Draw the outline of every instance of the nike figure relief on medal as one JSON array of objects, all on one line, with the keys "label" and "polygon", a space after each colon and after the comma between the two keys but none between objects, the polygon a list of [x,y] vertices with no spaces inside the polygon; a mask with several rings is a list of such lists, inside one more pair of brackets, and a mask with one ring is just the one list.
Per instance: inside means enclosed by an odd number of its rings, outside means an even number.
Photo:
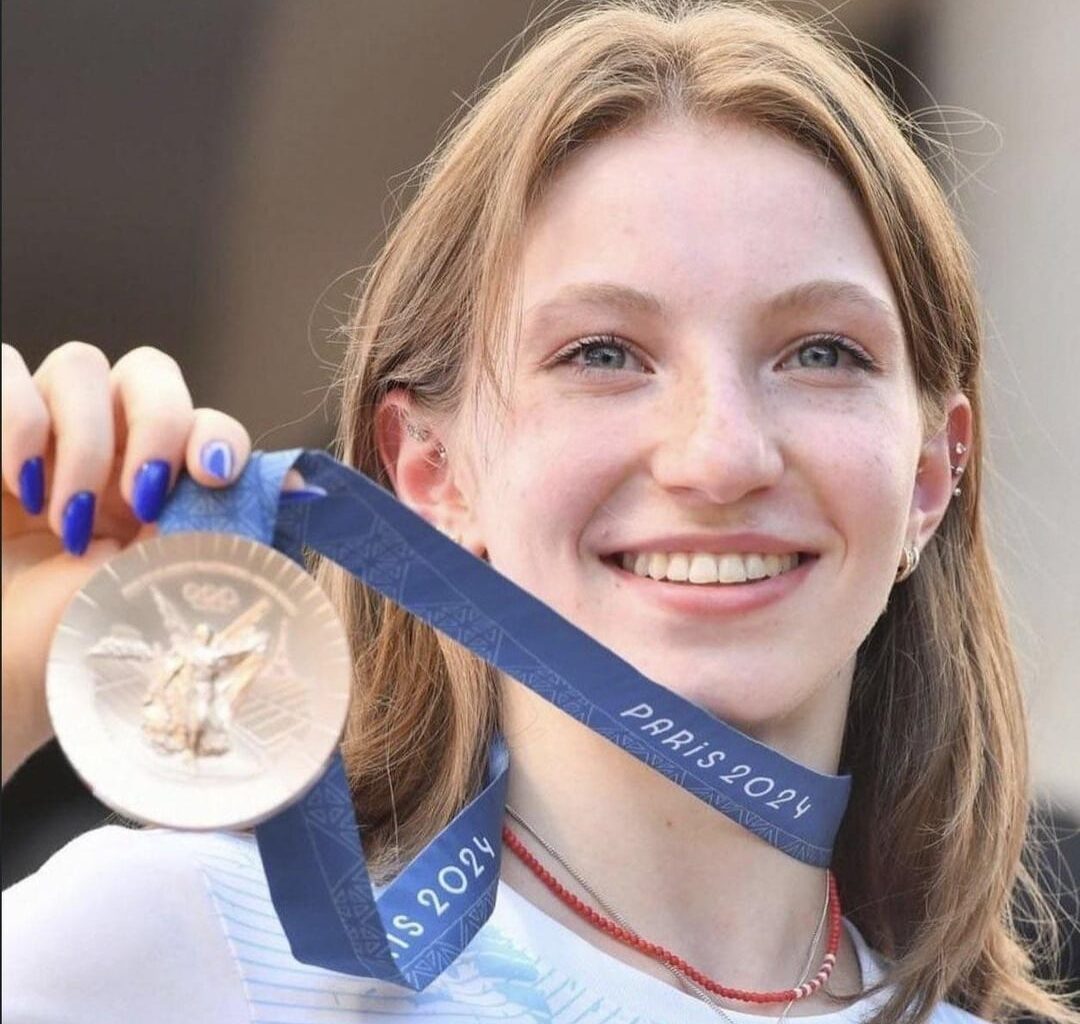
[{"label": "nike figure relief on medal", "polygon": [[[269,634],[253,627],[269,610],[269,600],[260,599],[229,625],[217,630],[203,620],[190,627],[183,613],[155,586],[148,588],[164,622],[170,627],[170,646],[150,645],[143,638],[109,634],[87,651],[90,657],[111,658],[145,663],[149,677],[143,701],[142,728],[147,739],[163,752],[193,756],[225,754],[230,748],[229,729],[234,709],[265,661]],[[207,590],[240,602],[234,587],[206,584],[201,587],[184,586],[180,594],[187,599]],[[283,652],[285,621],[281,623],[278,650]]]}]

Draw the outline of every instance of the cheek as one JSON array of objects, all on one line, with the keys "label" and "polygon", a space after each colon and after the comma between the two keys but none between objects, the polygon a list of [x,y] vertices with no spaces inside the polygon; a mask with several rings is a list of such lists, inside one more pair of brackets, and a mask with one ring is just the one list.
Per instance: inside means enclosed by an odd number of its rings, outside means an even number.
[{"label": "cheek", "polygon": [[885,402],[868,402],[846,411],[805,423],[798,443],[806,464],[814,466],[814,488],[819,502],[840,540],[847,571],[856,574],[868,600],[890,581],[905,533],[911,507],[914,464],[917,456],[918,432],[913,419],[905,415],[902,405]]},{"label": "cheek", "polygon": [[813,461],[832,482],[832,490],[850,491],[859,501],[888,508],[896,505],[906,476],[909,459],[913,462],[916,443],[912,420],[899,403],[888,400],[888,395],[853,396],[849,401],[810,403],[799,409],[797,418],[785,418],[789,440],[802,454],[802,458]]},{"label": "cheek", "polygon": [[577,496],[596,492],[598,480],[625,459],[631,444],[626,413],[613,403],[600,403],[591,395],[579,399],[549,396],[547,400],[523,401],[511,421],[506,440],[512,474],[518,482],[517,497],[532,497],[541,504],[556,505],[577,502]]},{"label": "cheek", "polygon": [[589,431],[571,415],[565,415],[551,403],[518,403],[508,423],[486,477],[483,502],[484,516],[490,535],[501,537],[500,547],[508,559],[514,559],[513,545],[519,545],[518,559],[535,546],[546,552],[547,557],[556,557],[576,535],[589,504],[592,461],[603,451],[603,440],[596,440],[595,423]]}]

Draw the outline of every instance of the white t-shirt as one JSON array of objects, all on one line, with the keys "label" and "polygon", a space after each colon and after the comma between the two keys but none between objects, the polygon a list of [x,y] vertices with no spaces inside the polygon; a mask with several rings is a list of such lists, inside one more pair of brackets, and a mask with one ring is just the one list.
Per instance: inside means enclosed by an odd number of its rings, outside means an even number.
[{"label": "white t-shirt", "polygon": [[[3,1021],[8,1024],[65,1022],[131,1024],[454,1024],[495,1021],[511,1024],[715,1024],[720,1017],[707,1004],[595,948],[500,880],[494,913],[451,967],[423,991],[319,969],[296,961],[275,915],[254,836],[228,833],[187,833],[106,826],[80,836],[58,852],[38,872],[3,893]],[[888,995],[884,993],[839,1012],[797,1019],[800,1024],[856,1024]],[[854,927],[845,921],[859,956],[864,982],[871,984],[881,976],[882,964]],[[942,1003],[930,1018],[936,1024],[970,1024],[979,1018]],[[767,1018],[727,1011],[736,1024],[762,1024]]]}]

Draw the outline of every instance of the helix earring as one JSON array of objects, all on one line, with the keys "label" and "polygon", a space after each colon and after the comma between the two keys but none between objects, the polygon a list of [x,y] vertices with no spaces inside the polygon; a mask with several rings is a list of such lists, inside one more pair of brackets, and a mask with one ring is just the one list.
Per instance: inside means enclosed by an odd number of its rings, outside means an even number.
[{"label": "helix earring", "polygon": [[907,579],[915,570],[918,565],[920,557],[920,552],[918,547],[914,544],[905,544],[903,550],[903,558],[896,575],[894,582],[900,582]]},{"label": "helix earring", "polygon": [[[965,465],[953,465],[952,470],[956,484],[953,492],[954,496],[958,496],[962,493],[959,484],[960,478],[966,469]],[[953,450],[957,456],[963,456],[967,450],[967,446],[960,442],[957,442]]]},{"label": "helix earring", "polygon": [[[431,434],[429,429],[416,426],[411,420],[406,420],[406,429],[410,437],[421,442],[426,441],[430,438]],[[443,461],[446,457],[447,453],[445,447],[441,442],[436,442],[436,454],[439,461]]]},{"label": "helix earring", "polygon": [[[961,492],[959,481],[966,468],[965,465],[951,465],[951,468],[955,484],[953,492],[954,496],[959,496]],[[957,456],[963,456],[968,450],[966,445],[961,442],[957,442],[953,450]],[[920,465],[916,472],[916,476],[922,475],[925,467]]]}]

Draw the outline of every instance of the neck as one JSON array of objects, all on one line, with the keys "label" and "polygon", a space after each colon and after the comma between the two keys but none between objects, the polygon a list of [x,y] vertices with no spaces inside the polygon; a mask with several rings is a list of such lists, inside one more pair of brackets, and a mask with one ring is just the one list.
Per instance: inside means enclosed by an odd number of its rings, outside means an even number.
[{"label": "neck", "polygon": [[[644,939],[661,944],[722,983],[760,991],[787,988],[801,982],[825,896],[825,872],[785,855],[510,678],[503,676],[503,725],[512,758],[508,802]],[[613,955],[664,980],[675,983],[664,967],[595,930],[557,899],[509,851],[504,857],[504,879],[548,914]],[[830,992],[851,992],[859,987],[858,963],[845,933]],[[515,821],[507,822],[559,880],[592,904],[593,900]],[[822,771],[835,771],[840,747],[836,736],[831,755],[818,745],[813,758],[787,748],[784,752]],[[792,1008],[791,1015],[821,1011],[823,993]],[[824,937],[814,949],[810,976],[816,973],[825,949]],[[783,1006],[751,1008],[739,1003],[739,1010],[777,1015]],[[775,737],[759,736],[778,749],[784,749]]]}]

